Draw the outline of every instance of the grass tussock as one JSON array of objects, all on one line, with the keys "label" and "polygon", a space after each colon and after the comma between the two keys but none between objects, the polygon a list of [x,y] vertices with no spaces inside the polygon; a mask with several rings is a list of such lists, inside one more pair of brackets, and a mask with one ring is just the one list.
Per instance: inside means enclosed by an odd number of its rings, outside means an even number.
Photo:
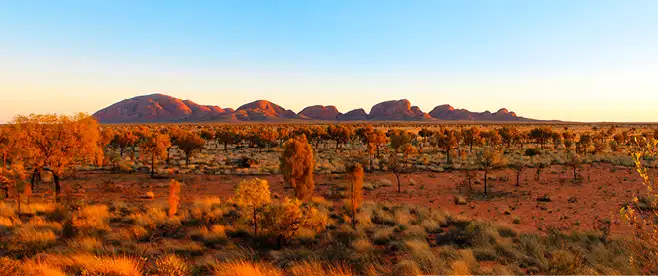
[{"label": "grass tussock", "polygon": [[213,270],[215,276],[283,276],[284,274],[282,270],[272,265],[272,264],[260,262],[236,261],[238,262],[221,263],[216,265]]}]

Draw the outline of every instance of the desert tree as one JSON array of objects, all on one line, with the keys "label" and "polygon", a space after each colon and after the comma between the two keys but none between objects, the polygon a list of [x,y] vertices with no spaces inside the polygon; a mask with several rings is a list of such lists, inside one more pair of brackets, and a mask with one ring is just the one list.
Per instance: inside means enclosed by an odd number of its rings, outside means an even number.
[{"label": "desert tree", "polygon": [[351,140],[353,133],[352,128],[346,125],[329,125],[327,129],[327,134],[330,139],[336,141],[336,151],[338,151],[342,146],[347,144]]},{"label": "desert tree", "polygon": [[520,186],[520,177],[526,165],[526,161],[523,156],[524,155],[519,155],[512,159],[508,164],[509,167],[515,172],[516,180],[516,187]]},{"label": "desert tree", "polygon": [[228,127],[228,126],[222,128],[215,133],[215,138],[218,144],[224,145],[223,146],[225,151],[228,155],[228,147],[231,145],[235,145],[239,143],[239,139],[240,135],[239,134],[233,127]]},{"label": "desert tree", "polygon": [[279,127],[277,130],[278,134],[277,139],[278,137],[278,146],[281,146],[286,140],[290,138],[291,131],[289,127]]},{"label": "desert tree", "polygon": [[490,130],[488,131],[482,132],[482,136],[487,146],[494,148],[497,147],[502,144],[503,139],[502,138],[498,131],[494,130]]},{"label": "desert tree", "polygon": [[455,131],[451,129],[441,129],[436,132],[434,137],[437,148],[438,148],[444,151],[446,155],[446,161],[449,165],[452,163],[451,158],[451,151],[458,146],[459,143],[457,135]]},{"label": "desert tree", "polygon": [[180,149],[184,152],[185,156],[186,165],[189,165],[189,161],[192,156],[203,149],[206,143],[206,142],[200,135],[195,132],[184,131],[179,133],[174,140],[179,149]]},{"label": "desert tree", "polygon": [[276,146],[279,135],[278,130],[274,128],[266,127],[258,131],[257,136],[260,144],[264,147],[270,152],[272,147]]},{"label": "desert tree", "polygon": [[591,134],[587,133],[582,133],[584,134],[581,134],[577,143],[576,144],[577,151],[581,152],[582,153],[586,156],[589,151],[591,147],[593,142]]},{"label": "desert tree", "polygon": [[303,228],[318,232],[324,230],[328,221],[327,215],[311,205],[303,204],[299,199],[290,199],[286,198],[277,204],[271,204],[267,205],[261,217],[261,224],[264,228],[263,230],[270,236],[274,237],[278,248],[293,238],[299,229]]},{"label": "desert tree", "polygon": [[267,181],[262,179],[254,178],[255,179],[241,181],[237,187],[234,194],[233,199],[239,206],[245,207],[251,209],[250,213],[254,230],[254,236],[258,235],[258,212],[267,204],[271,202],[271,195],[269,185]]},{"label": "desert tree", "polygon": [[423,145],[424,143],[428,143],[427,142],[430,138],[435,136],[435,132],[434,131],[427,128],[423,128],[418,132],[418,136],[420,137],[419,147],[422,151]]},{"label": "desert tree", "polygon": [[488,189],[488,185],[487,181],[488,175],[491,171],[500,167],[504,164],[504,162],[500,152],[490,147],[486,147],[479,150],[476,154],[476,159],[481,168],[484,172],[484,194],[487,195]]},{"label": "desert tree", "polygon": [[[632,153],[636,169],[646,190],[642,195],[637,195],[633,198],[632,202],[620,210],[620,214],[624,222],[631,226],[639,245],[634,245],[634,248],[642,259],[638,260],[631,260],[642,265],[645,273],[650,274],[656,271],[658,262],[658,253],[650,248],[658,248],[658,183],[647,167],[656,167],[658,158],[658,153],[657,149],[658,143],[657,139],[635,138],[636,139],[645,141],[637,141],[634,143],[645,146],[641,149],[634,149]],[[652,160],[651,163],[647,164],[647,160]],[[640,205],[645,203],[645,207]]]},{"label": "desert tree", "polygon": [[41,171],[48,171],[52,173],[56,196],[58,199],[61,191],[61,181],[64,173],[83,163],[90,164],[100,164],[103,159],[103,149],[99,147],[100,133],[98,124],[95,119],[85,114],[81,113],[73,116],[41,115],[17,116],[11,123],[16,129],[21,139],[21,145],[26,166],[32,168],[33,180]]},{"label": "desert tree", "polygon": [[313,126],[309,127],[304,127],[298,130],[298,134],[305,134],[309,142],[313,144],[314,149],[319,150],[325,141],[330,139],[328,132],[328,129],[320,126]]},{"label": "desert tree", "polygon": [[405,161],[407,161],[410,155],[416,152],[416,150],[412,143],[416,139],[416,134],[407,131],[401,130],[395,130],[390,133],[390,143],[394,153],[396,153],[396,160],[397,158],[397,153],[400,152],[402,153]]},{"label": "desert tree", "polygon": [[564,144],[563,143],[563,139],[562,135],[558,132],[552,132],[551,135],[551,140],[553,144],[554,149],[557,150],[559,149],[560,145]]},{"label": "desert tree", "polygon": [[204,128],[200,130],[199,134],[202,139],[206,141],[213,141],[215,137],[215,133],[209,129],[205,128]]},{"label": "desert tree", "polygon": [[389,130],[389,133],[390,145],[394,152],[401,152],[404,147],[411,144],[413,140],[412,134],[410,132],[403,130],[398,129],[396,130]]},{"label": "desert tree", "polygon": [[518,143],[520,136],[520,132],[517,127],[507,125],[497,130],[502,140],[502,143],[508,148],[512,146],[513,144]]},{"label": "desert tree", "polygon": [[592,139],[592,143],[594,148],[594,152],[598,152],[601,153],[605,151],[608,147],[609,145],[607,142],[606,132],[602,131],[593,135]]},{"label": "desert tree", "polygon": [[349,194],[350,200],[350,213],[353,227],[356,228],[356,215],[357,211],[361,204],[363,200],[363,185],[364,171],[362,166],[359,162],[348,167],[347,169],[349,176],[349,180],[350,190]]},{"label": "desert tree", "polygon": [[478,146],[482,144],[483,144],[483,140],[481,136],[481,133],[479,128],[474,126],[470,128],[462,130],[462,137],[464,144],[469,146],[469,151],[472,152],[474,146]]},{"label": "desert tree", "polygon": [[575,142],[576,135],[572,132],[567,130],[562,133],[563,143],[564,146],[568,153],[573,147]]},{"label": "desert tree", "polygon": [[397,192],[400,193],[401,191],[401,184],[400,177],[402,173],[403,173],[405,168],[402,163],[401,163],[397,153],[393,151],[389,155],[385,162],[387,169],[395,175],[397,182]]},{"label": "desert tree", "polygon": [[280,169],[284,176],[284,179],[288,185],[293,188],[295,197],[301,200],[306,200],[312,195],[314,188],[314,183],[313,172],[315,164],[312,147],[308,142],[305,136],[298,136],[288,140],[284,145],[284,148],[280,160]]},{"label": "desert tree", "polygon": [[155,177],[155,168],[157,164],[158,159],[165,159],[168,153],[168,149],[171,145],[170,139],[168,135],[157,132],[152,132],[145,135],[144,140],[140,143],[140,147],[143,152],[142,158],[146,160],[150,158],[150,163],[151,167],[150,174],[152,178]]},{"label": "desert tree", "polygon": [[538,144],[540,145],[541,149],[544,149],[544,147],[547,142],[552,136],[552,134],[553,130],[548,126],[541,126],[543,127],[538,127],[531,130],[530,131],[528,137],[533,140]]},{"label": "desert tree", "polygon": [[573,170],[573,179],[575,182],[578,178],[578,169],[580,166],[582,162],[579,155],[573,152],[569,152],[567,156],[567,160],[566,165]]},{"label": "desert tree", "polygon": [[383,130],[377,129],[373,131],[375,132],[370,133],[368,137],[368,143],[372,145],[371,146],[375,148],[376,154],[376,155],[379,159],[380,156],[380,148],[385,147],[388,141],[386,140],[388,139],[385,132]]}]

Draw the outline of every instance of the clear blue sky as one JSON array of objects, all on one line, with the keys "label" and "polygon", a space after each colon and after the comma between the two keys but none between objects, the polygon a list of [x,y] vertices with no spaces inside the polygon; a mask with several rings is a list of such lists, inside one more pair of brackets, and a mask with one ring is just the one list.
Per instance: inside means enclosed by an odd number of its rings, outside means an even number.
[{"label": "clear blue sky", "polygon": [[10,120],[15,114],[92,112],[125,98],[158,92],[207,104],[237,108],[240,104],[259,99],[267,99],[295,111],[312,104],[336,105],[343,113],[358,107],[368,109],[379,101],[406,98],[428,113],[435,105],[448,104],[473,111],[496,110],[503,106],[525,117],[588,121],[658,121],[658,0],[595,0],[369,1],[363,0],[261,1],[22,1],[0,1],[0,92],[4,101],[0,106],[0,122]]}]

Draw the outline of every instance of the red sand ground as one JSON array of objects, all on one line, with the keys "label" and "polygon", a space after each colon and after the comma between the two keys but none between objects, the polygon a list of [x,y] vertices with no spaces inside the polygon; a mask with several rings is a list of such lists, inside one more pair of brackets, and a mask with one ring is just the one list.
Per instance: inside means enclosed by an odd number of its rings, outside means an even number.
[{"label": "red sand ground", "polygon": [[[393,185],[389,187],[380,187],[373,191],[365,191],[365,200],[410,204],[437,208],[467,217],[511,225],[523,232],[536,232],[540,227],[544,230],[551,226],[566,231],[573,229],[586,230],[593,230],[597,218],[612,220],[612,234],[628,234],[630,229],[619,223],[619,211],[623,204],[631,201],[634,194],[645,192],[638,175],[632,168],[620,167],[604,164],[581,167],[582,183],[573,183],[571,170],[563,171],[563,166],[554,166],[544,169],[539,182],[535,180],[535,169],[526,168],[521,176],[521,187],[515,187],[515,173],[510,170],[495,171],[489,175],[498,177],[507,176],[509,180],[505,181],[490,180],[490,197],[482,197],[483,184],[475,184],[468,205],[455,205],[454,198],[457,193],[457,184],[465,179],[463,172],[448,172],[440,173],[420,172],[401,175],[403,193],[397,193],[395,175],[388,173],[375,173],[366,175],[365,182],[375,182],[384,178],[390,180]],[[65,180],[62,184],[68,187],[83,186],[87,199],[105,202],[116,200],[122,200],[127,202],[147,201],[141,198],[152,184],[157,200],[164,201],[167,194],[167,179],[151,179],[145,174],[113,174],[105,172],[82,172],[74,179]],[[181,175],[176,178],[186,183],[182,190],[183,200],[208,196],[229,197],[239,181],[254,176],[194,175]],[[316,175],[316,195],[328,196],[331,185],[345,181],[341,175]],[[258,176],[268,180],[273,193],[281,196],[292,193],[285,188],[282,175]],[[106,192],[105,186],[126,187],[126,191]],[[536,198],[548,195],[552,202],[538,202]],[[520,220],[519,225],[513,225],[513,220],[517,216]],[[483,173],[479,172],[476,179],[482,181]],[[410,186],[410,178],[414,178],[416,185]],[[47,188],[47,184],[41,184],[40,191]],[[575,199],[574,203],[569,202],[570,198]],[[509,215],[505,214],[506,210],[510,211]]]}]

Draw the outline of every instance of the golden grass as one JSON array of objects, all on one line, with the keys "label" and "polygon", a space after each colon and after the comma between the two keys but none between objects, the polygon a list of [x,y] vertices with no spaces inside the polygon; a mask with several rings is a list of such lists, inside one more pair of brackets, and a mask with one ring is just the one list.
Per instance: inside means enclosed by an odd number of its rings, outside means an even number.
[{"label": "golden grass", "polygon": [[157,275],[178,276],[184,276],[191,275],[191,270],[189,266],[186,261],[177,256],[173,254],[169,254],[158,258],[155,262],[155,267],[154,271]]},{"label": "golden grass", "polygon": [[225,226],[223,225],[216,224],[214,225],[209,226],[211,227],[202,226],[199,230],[199,234],[204,241],[214,243],[227,241],[227,236],[225,230]]},{"label": "golden grass", "polygon": [[69,248],[79,251],[88,252],[92,252],[103,249],[103,243],[100,239],[93,237],[84,236],[69,240],[67,240],[67,244]]},{"label": "golden grass", "polygon": [[287,272],[293,276],[322,276],[326,275],[345,276],[349,276],[354,275],[351,269],[348,265],[340,263],[341,264],[332,264],[324,263],[316,261],[304,261],[302,262],[296,263],[289,268]]},{"label": "golden grass", "polygon": [[246,261],[237,261],[239,262],[222,263],[215,266],[213,270],[215,276],[283,276],[284,274],[281,270],[268,263],[254,263]]},{"label": "golden grass", "polygon": [[55,234],[52,230],[48,229],[38,229],[31,225],[22,225],[12,230],[11,242],[6,246],[12,250],[39,250],[47,247],[54,244],[57,238]]},{"label": "golden grass", "polygon": [[99,256],[83,253],[70,256],[57,256],[51,259],[50,256],[48,262],[64,268],[68,271],[85,275],[103,275],[126,276],[133,276],[142,275],[143,271],[143,260],[137,258],[122,256]]},{"label": "golden grass", "polygon": [[109,229],[108,221],[110,216],[107,205],[90,205],[82,208],[73,214],[72,221],[72,225],[77,228],[96,229]]},{"label": "golden grass", "polygon": [[454,262],[453,262],[451,266],[451,275],[471,275],[468,265],[465,261],[459,260]]}]

